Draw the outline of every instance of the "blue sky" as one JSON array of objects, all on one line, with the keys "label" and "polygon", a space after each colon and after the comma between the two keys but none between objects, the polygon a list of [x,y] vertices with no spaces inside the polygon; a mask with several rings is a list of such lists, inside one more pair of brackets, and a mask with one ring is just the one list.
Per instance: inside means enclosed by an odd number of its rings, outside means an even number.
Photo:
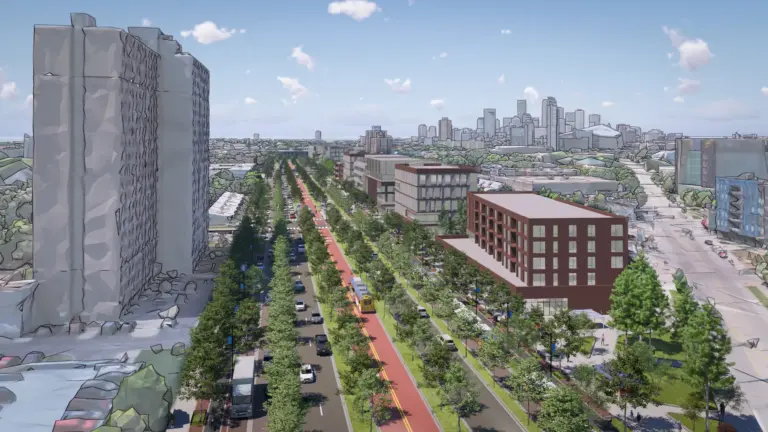
[{"label": "blue sky", "polygon": [[[768,134],[764,118],[768,113],[768,83],[764,21],[768,3],[755,0],[726,2],[681,0],[671,1],[546,0],[539,2],[511,0],[411,0],[380,0],[374,6],[358,4],[370,17],[329,13],[329,0],[132,1],[127,2],[39,0],[16,2],[2,14],[0,58],[0,138],[31,132],[31,108],[24,102],[32,92],[32,32],[34,24],[68,24],[70,11],[93,14],[99,25],[119,27],[138,26],[145,19],[181,40],[183,46],[211,69],[212,136],[248,136],[310,138],[317,128],[328,138],[357,137],[372,124],[380,124],[396,136],[415,135],[419,123],[436,124],[440,117],[449,116],[457,127],[472,127],[484,108],[496,108],[499,117],[515,115],[515,102],[531,86],[540,99],[528,111],[539,117],[542,97],[554,96],[567,112],[579,108],[602,115],[603,123],[625,123],[693,135],[725,135],[736,131]],[[290,55],[296,47],[312,58],[312,70]],[[204,44],[194,38],[213,34],[222,40]],[[195,25],[208,21],[216,23],[213,33]],[[384,81],[400,79],[395,91]],[[287,87],[300,82],[293,95]],[[219,28],[236,29],[233,35]],[[350,11],[348,3],[338,9]],[[410,88],[401,86],[409,78]]]}]

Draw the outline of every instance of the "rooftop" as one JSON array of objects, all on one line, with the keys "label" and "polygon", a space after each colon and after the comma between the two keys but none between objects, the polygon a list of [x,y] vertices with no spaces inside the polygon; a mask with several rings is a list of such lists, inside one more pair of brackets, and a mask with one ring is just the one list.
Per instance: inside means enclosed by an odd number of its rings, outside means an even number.
[{"label": "rooftop", "polygon": [[539,195],[534,193],[475,193],[476,196],[491,203],[512,211],[528,219],[585,219],[606,218],[611,217],[585,207],[575,204],[566,203]]},{"label": "rooftop", "polygon": [[582,129],[585,131],[591,131],[594,135],[602,137],[617,137],[621,135],[621,133],[605,125],[597,125],[589,127]]},{"label": "rooftop", "polygon": [[462,238],[443,238],[442,241],[459,251],[463,253],[469,258],[478,263],[497,275],[503,278],[508,282],[515,286],[525,286],[522,280],[518,278],[515,274],[506,269],[503,264],[497,261],[483,249],[476,245],[472,239],[467,236]]},{"label": "rooftop", "polygon": [[540,184],[550,184],[571,183],[579,183],[583,184],[598,183],[603,183],[607,182],[618,183],[614,180],[609,180],[600,178],[585,176],[571,176],[567,175],[567,180],[562,174],[552,173],[552,180],[545,175],[533,176],[518,176],[512,177],[515,181],[528,182]]},{"label": "rooftop", "polygon": [[209,213],[218,216],[233,216],[237,210],[244,198],[243,194],[230,192],[226,192],[209,208]]}]

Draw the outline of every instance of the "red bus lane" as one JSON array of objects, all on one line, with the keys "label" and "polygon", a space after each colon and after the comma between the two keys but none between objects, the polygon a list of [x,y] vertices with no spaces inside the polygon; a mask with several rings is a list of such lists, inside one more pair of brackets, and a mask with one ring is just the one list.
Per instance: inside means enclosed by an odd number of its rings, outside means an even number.
[{"label": "red bus lane", "polygon": [[[388,422],[379,428],[384,432],[428,432],[440,430],[420,394],[418,389],[400,360],[379,319],[378,315],[372,314],[361,316],[356,308],[356,312],[363,323],[363,332],[371,337],[370,348],[373,355],[383,366],[382,377],[391,382],[391,399],[398,410]],[[297,181],[302,190],[304,203],[309,206],[315,216],[315,221],[319,230],[326,240],[329,253],[341,272],[344,285],[348,286],[353,273],[321,216],[310,197],[303,182],[297,176]]]}]

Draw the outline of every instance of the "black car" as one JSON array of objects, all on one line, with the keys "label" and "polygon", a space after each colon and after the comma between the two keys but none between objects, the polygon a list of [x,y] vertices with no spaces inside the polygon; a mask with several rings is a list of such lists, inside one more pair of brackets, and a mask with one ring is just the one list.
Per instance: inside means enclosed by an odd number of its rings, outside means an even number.
[{"label": "black car", "polygon": [[330,344],[326,335],[324,334],[320,334],[315,336],[315,343],[316,351],[317,355],[331,355],[331,349]]},{"label": "black car", "polygon": [[270,362],[272,359],[273,358],[271,352],[268,350],[264,350],[263,355],[263,361],[266,363]]}]

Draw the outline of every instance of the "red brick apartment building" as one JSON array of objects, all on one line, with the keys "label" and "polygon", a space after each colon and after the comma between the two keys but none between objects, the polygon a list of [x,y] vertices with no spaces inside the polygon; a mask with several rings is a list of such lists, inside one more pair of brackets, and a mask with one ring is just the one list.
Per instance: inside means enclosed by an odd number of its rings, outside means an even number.
[{"label": "red brick apartment building", "polygon": [[492,272],[507,283],[511,289],[525,298],[530,305],[540,305],[548,315],[558,308],[567,307],[574,310],[591,309],[605,314],[610,306],[610,295],[616,278],[624,268],[628,259],[626,218],[573,203],[547,198],[534,193],[522,192],[489,192],[485,193],[469,193],[467,197],[467,236],[439,236],[441,242],[467,255],[469,261]]}]

